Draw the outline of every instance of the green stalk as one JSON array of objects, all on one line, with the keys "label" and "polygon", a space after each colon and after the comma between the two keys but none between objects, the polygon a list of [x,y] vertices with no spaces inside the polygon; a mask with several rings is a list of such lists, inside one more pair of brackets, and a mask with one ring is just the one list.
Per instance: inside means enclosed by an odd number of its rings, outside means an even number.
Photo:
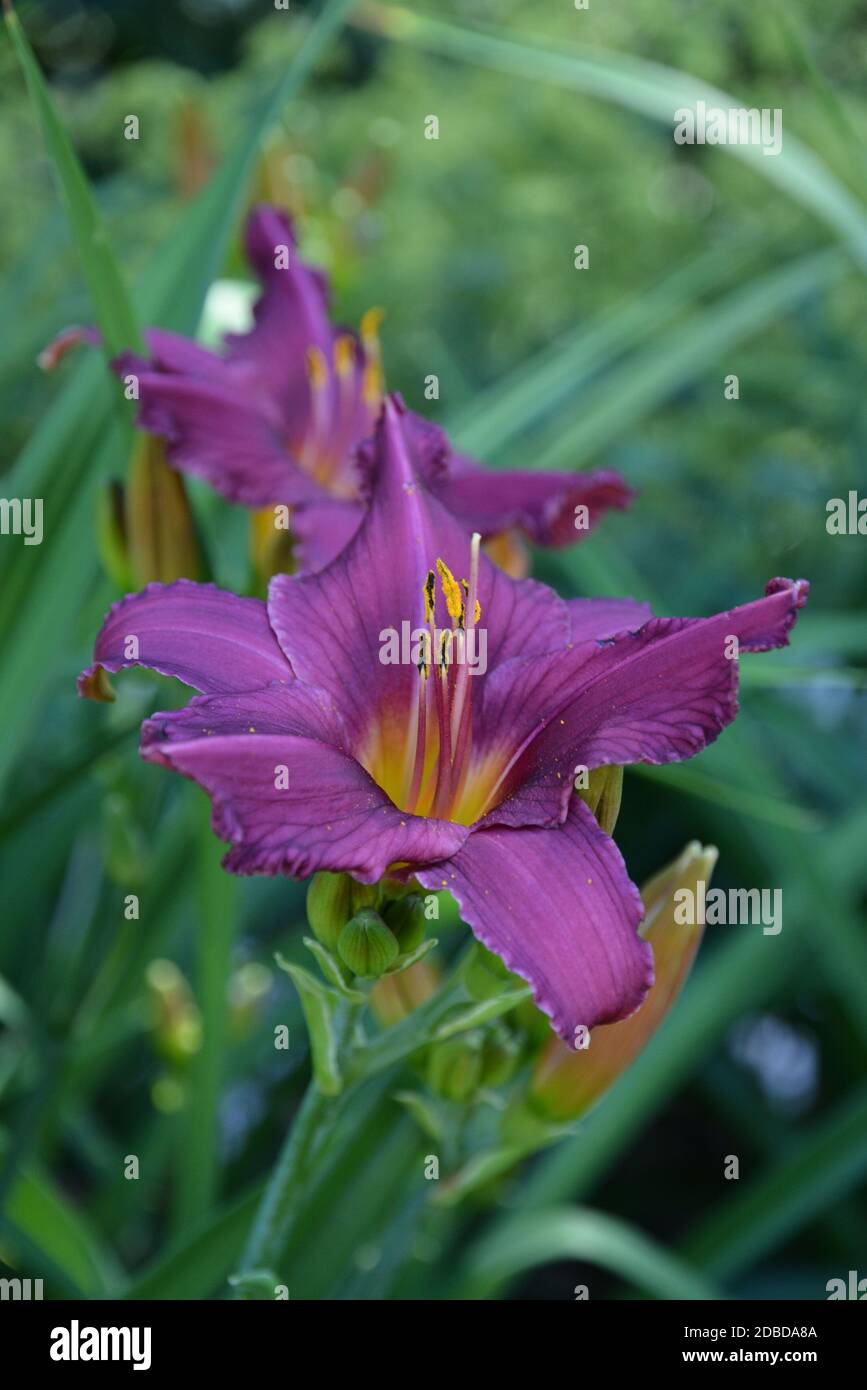
[{"label": "green stalk", "polygon": [[[315,1159],[326,1149],[338,1118],[354,1090],[352,1085],[336,1096],[325,1095],[311,1078],[301,1106],[290,1129],[257,1211],[241,1260],[241,1271],[272,1267],[277,1264],[295,1223]],[[342,1049],[350,1039],[362,1006],[345,1003],[341,1007],[336,1027],[336,1045]]]}]

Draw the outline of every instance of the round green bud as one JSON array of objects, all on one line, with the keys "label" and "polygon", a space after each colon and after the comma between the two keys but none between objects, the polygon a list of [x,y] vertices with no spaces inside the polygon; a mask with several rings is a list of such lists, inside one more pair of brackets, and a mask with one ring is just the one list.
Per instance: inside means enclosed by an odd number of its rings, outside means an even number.
[{"label": "round green bud", "polygon": [[396,961],[399,954],[398,942],[377,912],[367,908],[356,914],[345,926],[339,936],[337,944],[338,954],[346,966],[355,974],[364,978],[378,978]]},{"label": "round green bud", "polygon": [[481,1040],[479,1035],[469,1034],[449,1040],[434,1045],[429,1052],[427,1072],[427,1082],[430,1089],[437,1095],[445,1099],[458,1102],[467,1101],[474,1095],[482,1079],[482,1063]]},{"label": "round green bud", "polygon": [[314,875],[308,888],[306,905],[308,920],[316,938],[330,951],[335,951],[340,933],[352,915],[352,881],[347,874],[321,871]]},{"label": "round green bud", "polygon": [[422,943],[425,937],[426,929],[425,904],[423,898],[417,894],[410,894],[396,901],[389,902],[383,912],[384,920],[398,942],[401,955],[406,955],[416,950]]}]

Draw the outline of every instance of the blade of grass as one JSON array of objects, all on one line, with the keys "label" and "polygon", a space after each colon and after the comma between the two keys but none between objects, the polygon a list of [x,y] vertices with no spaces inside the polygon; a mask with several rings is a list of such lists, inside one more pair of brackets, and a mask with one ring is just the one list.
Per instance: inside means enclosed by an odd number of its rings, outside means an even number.
[{"label": "blade of grass", "polygon": [[223,846],[215,839],[211,827],[209,806],[205,798],[197,798],[194,807],[197,830],[196,839],[195,886],[197,929],[195,991],[202,1022],[202,1042],[191,1069],[189,1106],[181,1147],[176,1157],[174,1222],[177,1230],[187,1229],[208,1212],[218,1192],[218,1107],[223,1083],[228,1021],[227,987],[237,912],[237,883],[221,869]]},{"label": "blade of grass", "polygon": [[33,107],[38,119],[58,190],[81,261],[82,268],[107,351],[114,356],[125,348],[139,348],[141,343],[136,317],[80,163],[59,118],[50,92],[18,18],[10,4],[5,7],[5,20],[12,44],[25,78]]},{"label": "blade of grass", "polygon": [[558,429],[549,446],[536,451],[532,467],[542,469],[575,468],[611,444],[666,399],[692,381],[728,349],[798,303],[804,297],[830,288],[842,279],[846,269],[844,257],[832,250],[801,258],[740,287],[702,312],[697,312],[610,372],[584,399],[580,415],[571,428]]},{"label": "blade of grass", "polygon": [[747,244],[737,247],[713,248],[644,293],[617,306],[601,320],[582,325],[506,375],[485,391],[475,394],[471,405],[448,418],[448,433],[465,451],[484,458],[515,439],[522,431],[573,396],[590,377],[605,370],[617,356],[638,343],[695,302],[697,298],[742,272],[751,254]]},{"label": "blade of grass", "polygon": [[[809,1222],[844,1198],[867,1175],[867,1087],[861,1087],[799,1143],[783,1164],[776,1163],[752,1183],[739,1189],[731,1199],[720,1203],[703,1224],[684,1242],[683,1255],[717,1277],[729,1279],[756,1264]],[[817,1297],[824,1296],[824,1288],[817,1291]]]},{"label": "blade of grass", "polygon": [[[41,475],[43,493],[51,493],[45,550],[37,565],[31,552],[39,547],[18,547],[3,586],[16,597],[2,635],[7,656],[0,674],[0,788],[40,709],[40,694],[46,679],[46,654],[56,650],[57,634],[70,629],[85,592],[98,570],[94,548],[81,545],[81,537],[92,533],[97,484],[124,455],[115,443],[92,454],[86,450],[74,452],[72,467],[65,467],[65,451],[87,409],[70,395],[49,419],[45,435],[38,430],[21,471]],[[171,242],[156,259],[138,303],[143,321],[160,323],[189,332],[194,331],[206,290],[222,261],[237,217],[262,135],[279,116],[287,100],[299,90],[340,25],[352,0],[328,0],[295,58],[273,91],[259,102],[235,151],[189,211]],[[18,487],[18,468],[9,473],[10,489]],[[53,488],[57,471],[63,479],[63,489]]]},{"label": "blade of grass", "polygon": [[[423,16],[398,6],[369,5],[359,12],[355,22],[391,38],[459,61],[470,62],[522,79],[536,79],[618,105],[673,130],[676,110],[695,107],[700,100],[710,107],[735,108],[743,105],[736,98],[684,72],[619,53],[564,45],[555,53],[529,38],[505,38],[495,31],[463,28]],[[742,161],[830,227],[862,266],[867,268],[867,211],[812,150],[786,129],[780,152],[767,158],[759,144],[721,144],[720,150]]]},{"label": "blade of grass", "polygon": [[[722,1295],[701,1273],[632,1226],[591,1209],[554,1207],[510,1216],[482,1238],[469,1251],[458,1285],[460,1297],[485,1300],[498,1296],[516,1276],[541,1265],[566,1260],[589,1262],[615,1273],[641,1292],[658,1299],[719,1299]],[[564,1297],[573,1294],[565,1289]]]}]

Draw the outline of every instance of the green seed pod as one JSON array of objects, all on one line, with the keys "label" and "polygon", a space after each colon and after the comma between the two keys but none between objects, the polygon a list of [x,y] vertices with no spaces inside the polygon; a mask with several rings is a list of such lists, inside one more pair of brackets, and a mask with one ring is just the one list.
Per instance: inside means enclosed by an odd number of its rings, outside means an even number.
[{"label": "green seed pod", "polygon": [[427,1072],[427,1084],[435,1094],[445,1099],[458,1102],[468,1101],[474,1095],[482,1079],[482,1056],[480,1035],[468,1034],[461,1037],[447,1040],[432,1047],[429,1052]]},{"label": "green seed pod", "polygon": [[416,894],[410,894],[396,901],[389,902],[384,910],[383,916],[386,923],[398,942],[401,955],[406,955],[417,949],[425,939],[426,927],[425,906],[423,898]]},{"label": "green seed pod", "polygon": [[308,920],[317,939],[332,953],[337,947],[338,937],[352,915],[352,881],[347,874],[320,871],[314,875],[307,892],[307,910]]},{"label": "green seed pod", "polygon": [[370,909],[363,909],[346,924],[339,936],[337,946],[339,956],[353,973],[364,978],[378,978],[397,960],[399,952],[398,942],[378,914]]}]

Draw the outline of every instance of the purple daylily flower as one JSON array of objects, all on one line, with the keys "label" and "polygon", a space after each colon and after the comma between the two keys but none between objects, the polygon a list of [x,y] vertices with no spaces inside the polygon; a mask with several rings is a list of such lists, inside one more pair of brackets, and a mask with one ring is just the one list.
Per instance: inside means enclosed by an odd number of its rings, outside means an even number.
[{"label": "purple daylily flower", "polygon": [[[423,481],[416,437],[398,398],[389,398],[361,467],[369,478],[370,498],[363,522],[343,554],[318,574],[274,577],[266,603],[183,581],[128,597],[112,608],[95,644],[95,665],[81,677],[82,694],[97,694],[102,671],[140,664],[189,684],[202,693],[179,712],[156,713],[142,728],[142,756],[197,781],[212,798],[215,832],[231,844],[224,866],[234,873],[305,877],[318,870],[345,871],[366,884],[394,874],[415,878],[427,891],[450,890],[473,932],[531,986],[562,1038],[574,1042],[576,1029],[625,1018],[641,1004],[652,982],[652,951],[637,933],[643,907],[618,850],[573,790],[574,770],[634,762],[666,763],[691,757],[714,739],[737,712],[738,661],[730,659],[734,636],[743,652],[783,646],[809,588],[804,581],[772,580],[764,598],[708,619],[654,619],[645,605],[628,600],[564,600],[539,582],[512,579],[495,567]],[[417,639],[408,660],[394,660],[392,637],[407,623]],[[481,649],[484,632],[487,659],[476,675],[459,654]]]},{"label": "purple daylily flower", "polygon": [[[293,224],[278,210],[265,206],[253,210],[246,228],[246,253],[263,286],[249,333],[228,335],[223,356],[163,330],[147,331],[148,360],[124,353],[112,364],[118,375],[138,377],[140,427],[165,439],[168,462],[181,471],[200,477],[231,501],[256,509],[281,504],[292,507],[302,566],[315,570],[330,562],[354,534],[363,513],[354,451],[371,433],[382,403],[383,386],[376,309],[364,316],[359,336],[334,327],[329,320],[327,280],[296,257]],[[585,474],[507,473],[495,479],[471,459],[454,454],[443,432],[410,415],[407,426],[418,430],[430,473],[427,485],[464,524],[487,539],[515,529],[538,545],[563,546],[583,538],[607,509],[627,507],[633,494],[616,473],[602,470]]]}]

